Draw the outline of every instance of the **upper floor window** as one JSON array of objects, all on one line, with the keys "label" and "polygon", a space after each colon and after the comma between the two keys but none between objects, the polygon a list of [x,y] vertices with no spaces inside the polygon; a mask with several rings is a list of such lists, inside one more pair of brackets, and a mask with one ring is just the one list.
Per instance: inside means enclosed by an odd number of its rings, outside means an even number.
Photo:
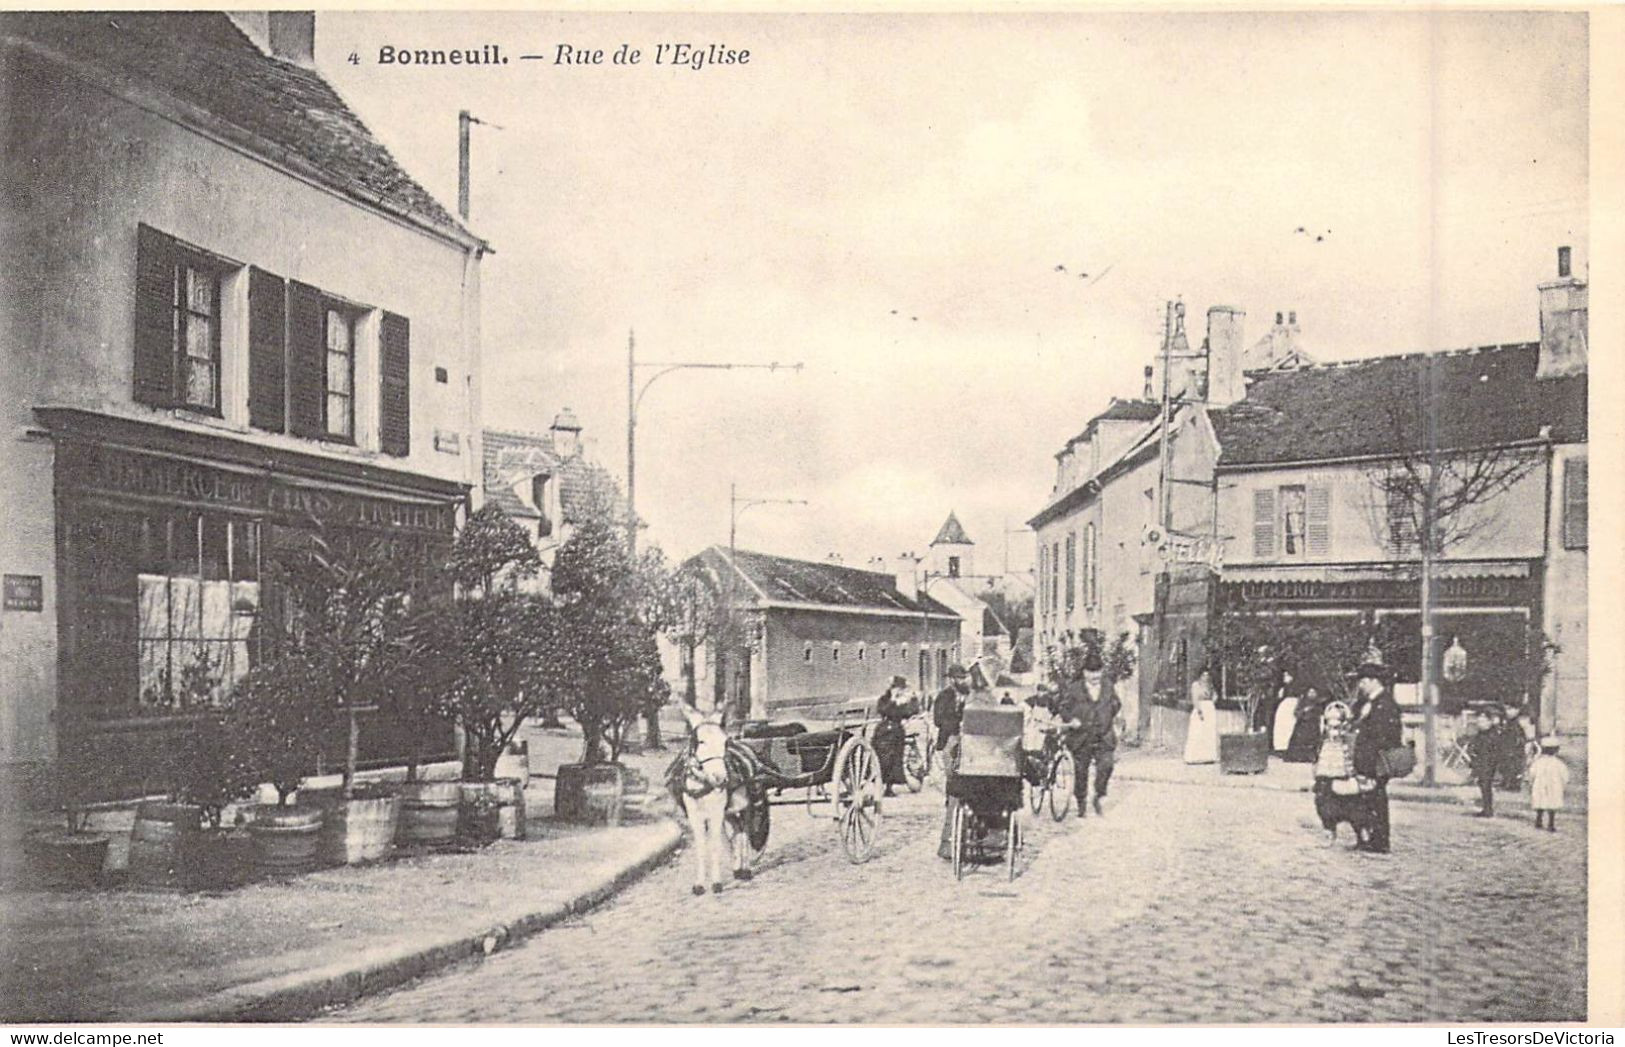
[{"label": "upper floor window", "polygon": [[1254,489],[1253,494],[1253,553],[1257,559],[1293,558],[1298,559],[1327,557],[1330,552],[1331,524],[1331,490],[1327,485],[1306,484]]},{"label": "upper floor window", "polygon": [[1563,546],[1568,549],[1587,549],[1588,537],[1588,460],[1584,458],[1570,458],[1565,462],[1563,474],[1563,515],[1562,530]]},{"label": "upper floor window", "polygon": [[1085,526],[1083,545],[1083,568],[1084,602],[1087,607],[1095,607],[1098,601],[1099,550],[1095,525],[1091,522]]},{"label": "upper floor window", "polygon": [[809,641],[804,644],[803,658],[804,662],[811,662],[813,654],[813,644]]},{"label": "upper floor window", "polygon": [[[406,456],[410,449],[410,324],[406,317],[345,302],[317,288],[254,267],[226,261],[142,224],[138,227],[134,355],[134,399],[139,403],[207,412],[263,430],[311,438],[359,442],[390,455]],[[247,344],[232,334],[246,306]],[[358,389],[358,376],[376,375],[377,388]],[[376,429],[357,413],[377,410]],[[245,373],[246,389],[226,377]]]},{"label": "upper floor window", "polygon": [[231,266],[143,225],[138,230],[134,358],[134,400],[155,406],[183,408],[221,415],[221,336],[222,278]]},{"label": "upper floor window", "polygon": [[961,561],[959,556],[950,556],[948,559],[948,576],[951,578],[956,578],[960,576],[960,567]]},{"label": "upper floor window", "polygon": [[355,322],[348,313],[330,305],[325,311],[325,404],[324,427],[326,435],[345,440],[354,440]]},{"label": "upper floor window", "polygon": [[840,661],[841,651],[839,642],[832,642],[832,662],[837,663]]},{"label": "upper floor window", "polygon": [[175,327],[176,359],[180,366],[177,384],[183,406],[220,413],[220,276],[219,271],[192,258],[183,258],[175,268]]},{"label": "upper floor window", "polygon": [[887,644],[880,644],[879,653],[880,660],[886,660],[888,652]]},{"label": "upper floor window", "polygon": [[1074,607],[1076,600],[1076,566],[1075,562],[1076,546],[1076,536],[1070,532],[1066,537],[1065,544],[1066,551],[1065,566],[1065,601],[1066,607],[1069,611]]},{"label": "upper floor window", "polygon": [[861,662],[866,660],[866,649],[865,645],[860,643],[857,649],[857,660]]}]

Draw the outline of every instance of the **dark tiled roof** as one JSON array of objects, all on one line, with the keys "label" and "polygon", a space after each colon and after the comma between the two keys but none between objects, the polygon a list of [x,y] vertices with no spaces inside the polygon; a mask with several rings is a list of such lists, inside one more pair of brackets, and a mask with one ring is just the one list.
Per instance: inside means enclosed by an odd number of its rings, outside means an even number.
[{"label": "dark tiled roof", "polygon": [[510,516],[532,520],[538,515],[531,506],[516,496],[512,486],[523,470],[526,475],[547,472],[557,479],[563,523],[575,523],[594,494],[606,496],[617,515],[625,515],[625,501],[613,476],[604,468],[578,455],[563,459],[553,451],[550,436],[507,430],[487,429],[483,431],[483,477],[487,501],[498,506]]},{"label": "dark tiled roof", "polygon": [[[740,550],[734,555],[739,571],[772,602],[816,604],[887,611],[928,612],[934,615],[958,617],[953,611],[932,597],[908,598],[897,589],[894,575],[827,563],[813,562]],[[695,558],[704,560],[709,569],[724,577],[727,571],[728,549],[713,546]]]},{"label": "dark tiled roof", "polygon": [[455,235],[471,235],[422,187],[412,179],[318,73],[265,55],[221,12],[0,13],[0,35],[22,37],[73,60],[96,66],[117,82],[158,90],[239,130],[268,158],[279,162],[289,157],[340,191]]},{"label": "dark tiled roof", "polygon": [[1089,420],[1083,431],[1067,442],[1066,449],[1091,438],[1102,421],[1120,421],[1149,422],[1159,418],[1161,411],[1161,399],[1122,399],[1114,397],[1105,409]]},{"label": "dark tiled roof", "polygon": [[974,544],[964,530],[955,513],[950,512],[950,514],[931,543],[931,545],[944,544]]},{"label": "dark tiled roof", "polygon": [[1444,450],[1499,446],[1538,438],[1543,426],[1550,426],[1556,443],[1584,442],[1587,437],[1587,376],[1536,379],[1539,344],[1525,343],[1438,353],[1383,357],[1282,371],[1253,373],[1245,400],[1209,413],[1222,449],[1219,467],[1255,465],[1401,453],[1421,446],[1420,393],[1423,370],[1431,361],[1437,380],[1439,410],[1436,414],[1439,447]]}]

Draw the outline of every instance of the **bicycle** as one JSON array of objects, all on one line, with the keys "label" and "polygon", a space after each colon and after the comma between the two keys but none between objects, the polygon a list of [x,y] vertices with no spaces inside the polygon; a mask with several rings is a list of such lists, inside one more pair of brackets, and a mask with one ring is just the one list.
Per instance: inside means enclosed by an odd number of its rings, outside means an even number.
[{"label": "bicycle", "polygon": [[1029,754],[1028,759],[1038,761],[1036,765],[1031,765],[1037,772],[1028,781],[1028,798],[1031,811],[1036,816],[1048,804],[1052,818],[1059,823],[1070,812],[1076,775],[1075,761],[1070,750],[1061,743],[1061,728],[1050,728],[1045,731],[1044,745],[1038,754]]}]

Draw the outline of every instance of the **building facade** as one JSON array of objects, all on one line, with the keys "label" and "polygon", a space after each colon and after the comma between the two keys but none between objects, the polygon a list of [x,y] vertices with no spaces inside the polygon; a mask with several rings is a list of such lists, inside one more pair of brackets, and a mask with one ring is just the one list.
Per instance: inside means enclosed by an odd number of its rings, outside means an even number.
[{"label": "building facade", "polygon": [[[1467,652],[1467,670],[1444,704],[1477,699],[1517,704],[1539,697],[1542,729],[1584,734],[1587,708],[1587,464],[1586,285],[1568,274],[1565,251],[1559,281],[1541,287],[1541,342],[1353,361],[1256,376],[1243,403],[1212,414],[1221,448],[1217,466],[1219,531],[1233,539],[1226,544],[1219,606],[1325,618],[1365,615],[1394,623],[1393,635],[1409,638],[1394,653],[1401,704],[1421,705],[1421,571],[1417,490],[1407,477],[1428,475],[1424,422],[1431,414],[1439,460],[1435,516],[1443,547],[1436,556],[1430,602],[1434,609],[1433,680],[1440,680],[1444,652],[1455,645]],[[1543,635],[1557,646],[1547,678],[1532,684],[1518,667],[1527,645]]]},{"label": "building facade", "polygon": [[696,658],[697,687],[707,688],[754,719],[814,718],[877,699],[895,675],[903,676],[924,693],[944,686],[948,666],[960,660],[960,619],[947,606],[917,590],[912,569],[894,574],[756,553],[712,547],[687,562],[686,569],[703,571],[724,599],[731,599],[744,621],[745,645],[733,658],[724,658],[720,680],[714,644]]},{"label": "building facade", "polygon": [[7,376],[0,483],[12,519],[0,547],[7,596],[0,631],[0,765],[25,778],[68,755],[98,767],[97,786],[110,795],[142,791],[145,768],[181,735],[198,708],[216,703],[256,658],[261,564],[275,547],[313,529],[366,531],[416,543],[447,542],[479,472],[479,265],[488,249],[406,174],[313,68],[314,16],[296,12],[0,15],[0,154],[0,260],[11,292],[0,299],[0,345]]}]

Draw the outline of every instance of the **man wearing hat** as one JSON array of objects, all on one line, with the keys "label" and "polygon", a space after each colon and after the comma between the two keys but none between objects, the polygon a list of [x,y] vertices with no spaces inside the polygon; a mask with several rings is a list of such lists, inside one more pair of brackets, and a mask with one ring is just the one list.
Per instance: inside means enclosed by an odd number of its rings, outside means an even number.
[{"label": "man wearing hat", "polygon": [[[969,693],[968,672],[962,665],[954,664],[947,671],[949,682],[936,697],[933,707],[933,722],[938,731],[937,750],[941,755],[944,781],[957,770],[959,763],[961,726],[965,704]],[[951,859],[952,821],[958,800],[949,795],[946,802],[945,817],[938,853],[942,859]]]},{"label": "man wearing hat", "polygon": [[1374,787],[1362,794],[1371,812],[1366,835],[1357,845],[1355,849],[1378,853],[1389,853],[1390,841],[1385,752],[1403,745],[1402,721],[1399,708],[1391,693],[1392,671],[1384,664],[1380,650],[1372,647],[1355,673],[1357,698],[1354,712],[1356,732],[1353,750],[1354,771],[1357,776],[1375,781]]},{"label": "man wearing hat", "polygon": [[1064,725],[1070,728],[1066,739],[1075,763],[1074,791],[1078,817],[1085,817],[1089,790],[1089,768],[1092,763],[1095,769],[1093,808],[1097,815],[1103,814],[1102,805],[1114,766],[1114,758],[1117,741],[1115,722],[1120,706],[1110,682],[1104,679],[1102,659],[1098,651],[1090,650],[1083,658],[1079,678],[1061,680],[1058,714]]}]

